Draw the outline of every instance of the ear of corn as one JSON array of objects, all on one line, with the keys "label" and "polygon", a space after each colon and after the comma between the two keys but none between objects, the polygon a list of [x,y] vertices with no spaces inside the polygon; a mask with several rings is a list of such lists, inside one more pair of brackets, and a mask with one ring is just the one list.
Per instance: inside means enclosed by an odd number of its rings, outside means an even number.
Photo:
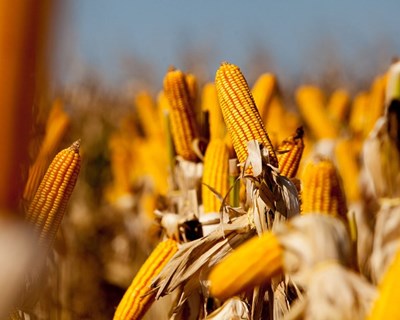
[{"label": "ear of corn", "polygon": [[295,131],[297,132],[282,142],[279,146],[277,156],[278,154],[279,169],[281,174],[289,178],[293,178],[296,176],[302,156],[304,148],[303,138],[304,132],[301,126]]},{"label": "ear of corn", "polygon": [[311,130],[314,136],[318,139],[332,139],[337,137],[338,133],[338,129],[335,124],[328,116],[327,111],[325,107],[324,97],[322,91],[318,88],[311,86],[302,86],[297,90],[296,95],[296,100],[300,111],[303,118],[307,125]]},{"label": "ear of corn", "polygon": [[194,74],[188,73],[186,73],[185,76],[185,81],[186,81],[189,94],[191,101],[191,105],[194,106],[196,105],[198,94],[198,84],[197,79]]},{"label": "ear of corn", "polygon": [[360,199],[359,180],[359,169],[357,161],[357,155],[355,151],[354,145],[351,140],[340,139],[336,144],[335,150],[335,154],[337,162],[339,172],[343,178],[343,185],[346,196],[349,201],[356,201]]},{"label": "ear of corn", "polygon": [[197,157],[192,147],[193,140],[198,137],[198,129],[195,121],[194,108],[192,104],[192,98],[183,72],[179,70],[169,70],[164,79],[164,92],[168,100],[170,107],[170,115],[172,134],[176,152],[180,156],[189,161],[196,161]]},{"label": "ear of corn", "polygon": [[36,191],[56,150],[66,132],[70,123],[70,119],[63,109],[63,105],[61,100],[54,100],[47,122],[45,136],[37,157],[33,165],[30,167],[27,181],[25,187],[23,197],[26,201],[30,202],[35,194]]},{"label": "ear of corn", "polygon": [[209,122],[210,140],[217,139],[223,139],[226,133],[226,129],[225,125],[221,111],[221,108],[219,107],[217,94],[215,86],[213,83],[209,83],[204,86],[202,93],[202,111],[208,112],[209,118]]},{"label": "ear of corn", "polygon": [[114,317],[115,320],[122,320],[129,319],[133,320],[142,318],[155,299],[155,292],[152,294],[150,285],[152,281],[160,272],[176,252],[178,249],[177,242],[171,239],[169,239],[159,243],[137,273],[131,284],[124,295],[117,308]]},{"label": "ear of corn", "polygon": [[156,139],[160,138],[161,134],[160,127],[160,119],[156,109],[155,104],[150,94],[146,91],[142,91],[136,95],[134,100],[137,113],[139,117],[140,122],[146,136],[152,139]]},{"label": "ear of corn", "polygon": [[80,168],[80,160],[79,150],[80,142],[78,141],[67,148],[58,153],[50,165],[28,209],[26,220],[33,224],[35,229],[39,234],[40,242],[51,245],[54,239],[66,209],[67,204],[76,182]]},{"label": "ear of corn", "polygon": [[226,299],[261,284],[270,282],[271,278],[283,272],[283,249],[275,235],[270,232],[267,232],[260,237],[256,237],[251,239],[239,247],[213,268],[209,276],[210,284],[210,291],[211,295],[219,299]]},{"label": "ear of corn", "polygon": [[354,98],[350,114],[349,125],[350,128],[354,134],[363,136],[363,131],[366,124],[367,118],[367,114],[369,95],[367,92],[361,92]]},{"label": "ear of corn", "polygon": [[251,91],[256,105],[259,111],[262,120],[267,119],[267,115],[269,111],[269,107],[276,90],[277,85],[276,78],[273,74],[265,73],[260,76],[255,83]]},{"label": "ear of corn", "polygon": [[215,79],[219,102],[222,109],[222,113],[233,143],[239,162],[244,162],[247,157],[247,142],[251,140],[256,140],[264,146],[268,150],[270,163],[277,168],[278,162],[270,140],[262,122],[260,115],[256,107],[246,80],[238,67],[232,64],[226,63],[222,63],[216,74],[216,79]]},{"label": "ear of corn", "polygon": [[390,320],[400,319],[400,309],[398,305],[400,296],[400,279],[399,275],[400,271],[400,251],[397,251],[393,261],[389,267],[382,280],[378,287],[378,295],[373,305],[371,313],[367,319],[369,320],[392,319]]},{"label": "ear of corn", "polygon": [[330,116],[333,120],[337,122],[341,122],[345,120],[347,116],[349,110],[350,100],[348,93],[344,90],[337,90],[332,93],[332,94],[329,100],[327,108]]},{"label": "ear of corn", "polygon": [[373,128],[377,119],[384,114],[385,100],[386,80],[386,76],[380,76],[375,79],[370,90],[370,93],[368,101],[367,117],[365,125],[363,128],[364,132],[364,138],[368,135]]},{"label": "ear of corn", "polygon": [[318,213],[341,217],[347,220],[347,207],[339,175],[331,160],[319,158],[314,162],[312,161],[306,164],[301,177],[302,185],[302,192],[301,196],[302,200],[302,214],[313,213]]},{"label": "ear of corn", "polygon": [[212,212],[219,212],[221,203],[213,193],[207,186],[210,186],[223,196],[225,196],[228,191],[228,177],[229,155],[228,150],[223,140],[217,139],[219,140],[212,140],[209,144],[206,151],[204,159],[203,184],[207,184],[202,186],[202,196],[205,213]]}]

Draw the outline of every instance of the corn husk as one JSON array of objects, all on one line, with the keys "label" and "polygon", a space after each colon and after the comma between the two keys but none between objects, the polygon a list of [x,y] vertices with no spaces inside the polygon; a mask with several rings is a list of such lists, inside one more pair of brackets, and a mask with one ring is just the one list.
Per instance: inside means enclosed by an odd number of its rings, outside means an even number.
[{"label": "corn husk", "polygon": [[373,243],[373,249],[370,260],[372,280],[377,284],[385,273],[400,245],[400,200],[391,200],[387,199],[385,200],[381,200],[381,207],[376,217],[375,231]]},{"label": "corn husk", "polygon": [[233,297],[225,301],[225,302],[221,307],[217,309],[204,319],[211,320],[224,320],[228,319],[237,320],[251,320],[249,309],[249,307],[246,302],[237,297]]},{"label": "corn husk", "polygon": [[235,248],[254,235],[254,230],[250,228],[247,216],[244,215],[236,219],[230,224],[224,224],[218,229],[206,236],[188,243],[183,244],[175,255],[164,268],[153,282],[152,286],[157,292],[156,299],[165,295],[170,294],[177,289],[180,289],[181,295],[176,304],[171,307],[178,310],[192,293],[202,287],[206,292],[206,277],[211,268]]}]

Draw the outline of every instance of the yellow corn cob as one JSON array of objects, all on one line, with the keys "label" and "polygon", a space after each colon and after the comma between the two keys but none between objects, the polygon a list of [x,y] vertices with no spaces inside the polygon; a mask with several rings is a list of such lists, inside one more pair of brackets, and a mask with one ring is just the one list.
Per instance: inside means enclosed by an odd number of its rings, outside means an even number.
[{"label": "yellow corn cob", "polygon": [[343,185],[348,201],[356,201],[360,199],[360,192],[358,180],[359,180],[359,166],[358,168],[356,149],[355,151],[354,144],[349,140],[342,139],[337,142],[335,149],[335,154],[337,162],[338,168],[340,174],[343,179]]},{"label": "yellow corn cob", "polygon": [[400,271],[400,251],[397,251],[393,261],[389,266],[388,269],[384,275],[382,281],[378,287],[378,295],[373,305],[371,313],[367,319],[370,320],[379,320],[383,319],[388,320],[395,320],[400,319],[400,309],[398,304],[400,297],[400,279],[399,275]]},{"label": "yellow corn cob", "polygon": [[289,121],[287,121],[287,113],[283,104],[281,96],[279,94],[275,94],[272,98],[267,116],[263,119],[264,123],[268,129],[271,141],[275,147],[279,143],[291,134],[298,126],[297,123],[294,128],[289,126]]},{"label": "yellow corn cob", "polygon": [[64,112],[61,100],[57,99],[53,103],[47,122],[45,136],[34,164],[30,167],[27,181],[24,190],[23,198],[30,203],[51,161],[51,159],[54,155],[57,148],[65,134],[70,123],[70,117]]},{"label": "yellow corn cob", "polygon": [[332,139],[337,137],[338,133],[338,129],[335,124],[328,116],[327,111],[324,104],[324,97],[322,91],[318,88],[311,86],[302,86],[297,90],[296,95],[296,100],[301,114],[304,120],[308,126],[311,130],[314,136],[318,139]]},{"label": "yellow corn cob", "polygon": [[271,278],[279,274],[283,273],[283,249],[275,235],[270,232],[266,232],[262,236],[251,239],[236,249],[222,261],[214,267],[209,276],[210,284],[210,291],[211,295],[219,299],[226,299],[265,282],[269,282]]},{"label": "yellow corn cob", "polygon": [[301,180],[302,182],[302,214],[314,213],[318,213],[341,217],[346,219],[347,207],[339,175],[335,167],[331,161],[327,159],[319,158],[315,162],[311,161],[307,163],[303,171]]},{"label": "yellow corn cob", "polygon": [[44,81],[44,75],[46,71],[44,67],[44,58],[51,13],[52,1],[47,0],[39,2],[33,2],[21,0],[15,0],[12,5],[6,1],[0,1],[0,88],[0,105],[2,106],[0,124],[0,214],[7,212],[17,213],[19,209],[19,203],[24,187],[20,172],[28,162],[28,149],[29,137],[32,121],[32,109],[35,99],[35,93],[39,93]]},{"label": "yellow corn cob", "polygon": [[210,189],[206,185],[208,185],[214,189],[224,197],[228,191],[228,176],[229,154],[228,149],[222,139],[215,139],[210,142],[207,148],[204,159],[203,183],[207,184],[202,186],[202,196],[205,213],[212,212],[219,212],[221,204],[220,202]]},{"label": "yellow corn cob", "polygon": [[146,136],[151,139],[156,139],[162,136],[160,129],[160,122],[159,115],[157,112],[154,101],[149,93],[145,91],[142,91],[135,96],[135,104],[137,113],[142,127]]},{"label": "yellow corn cob", "polygon": [[285,176],[289,178],[293,178],[296,176],[302,156],[303,150],[304,150],[303,135],[304,134],[302,126],[295,131],[297,132],[285,140],[279,145],[277,154],[278,156],[279,167],[281,175]]},{"label": "yellow corn cob", "polygon": [[39,233],[40,241],[42,243],[52,244],[66,209],[67,204],[76,182],[80,168],[80,159],[79,150],[80,142],[78,141],[67,148],[58,153],[50,165],[31,203],[28,209],[26,220],[34,225],[35,230]]},{"label": "yellow corn cob", "polygon": [[363,132],[366,125],[367,119],[367,115],[369,95],[367,92],[360,92],[354,99],[350,115],[349,126],[352,131],[355,135],[363,135]]},{"label": "yellow corn cob", "polygon": [[164,92],[168,100],[170,107],[170,114],[172,133],[174,143],[177,154],[181,156],[185,159],[191,161],[197,160],[197,156],[193,150],[192,145],[193,140],[198,137],[198,129],[195,121],[194,108],[184,73],[179,70],[169,70],[164,79]]},{"label": "yellow corn cob", "polygon": [[377,119],[384,114],[385,99],[386,77],[384,76],[380,76],[375,79],[373,83],[370,91],[368,107],[367,112],[367,120],[364,129],[364,137],[366,137],[373,128]]},{"label": "yellow corn cob", "polygon": [[244,162],[247,157],[247,142],[251,140],[256,140],[263,145],[269,151],[269,160],[272,165],[278,167],[277,159],[268,135],[265,129],[245,78],[237,66],[224,62],[217,71],[215,79],[219,102],[222,109],[222,113],[229,133],[230,133],[232,140],[239,162]]},{"label": "yellow corn cob", "polygon": [[333,92],[329,100],[328,105],[327,107],[329,116],[335,121],[340,123],[346,119],[349,110],[348,110],[350,103],[350,99],[348,93],[344,90],[340,90],[340,89]]},{"label": "yellow corn cob", "polygon": [[177,242],[171,239],[168,239],[159,243],[137,273],[131,284],[124,295],[117,308],[114,317],[115,320],[128,320],[141,319],[145,313],[154,301],[155,297],[155,292],[152,293],[150,286],[152,281],[159,273],[173,256],[178,249]]},{"label": "yellow corn cob", "polygon": [[263,73],[257,80],[254,85],[252,89],[252,94],[256,105],[259,111],[262,120],[267,119],[267,115],[269,111],[269,107],[277,87],[277,83],[276,78],[273,74],[269,73]]},{"label": "yellow corn cob", "polygon": [[224,138],[226,132],[226,128],[221,111],[221,108],[219,107],[217,94],[216,89],[214,83],[207,83],[203,88],[202,97],[201,102],[202,100],[202,111],[208,111],[209,119],[210,140]]}]

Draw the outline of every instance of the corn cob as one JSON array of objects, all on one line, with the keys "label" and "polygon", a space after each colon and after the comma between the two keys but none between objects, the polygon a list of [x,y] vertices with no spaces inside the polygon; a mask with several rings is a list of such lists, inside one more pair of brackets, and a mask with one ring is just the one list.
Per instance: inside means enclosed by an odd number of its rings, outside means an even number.
[{"label": "corn cob", "polygon": [[194,108],[188,87],[185,79],[185,75],[179,70],[169,70],[164,79],[164,92],[168,100],[170,107],[170,114],[172,134],[176,152],[180,156],[189,161],[196,161],[197,157],[192,147],[192,141],[198,137],[198,129],[195,121]]},{"label": "corn cob", "polygon": [[75,141],[70,147],[65,149],[58,153],[50,165],[28,209],[26,220],[34,225],[35,230],[38,231],[40,243],[52,244],[66,209],[69,198],[72,193],[74,187],[80,170],[80,157],[79,153],[80,141]]},{"label": "corn cob", "polygon": [[207,83],[203,88],[202,97],[201,101],[202,101],[202,112],[208,112],[209,118],[209,122],[210,140],[217,139],[223,139],[226,133],[226,129],[225,125],[221,111],[221,108],[219,107],[217,94],[215,86],[213,83]]},{"label": "corn cob", "polygon": [[378,320],[382,319],[389,320],[393,320],[400,319],[400,309],[398,303],[400,296],[400,279],[399,275],[400,269],[400,251],[397,251],[393,261],[389,266],[388,269],[384,275],[382,281],[378,287],[378,294],[377,298],[373,304],[371,313],[367,319],[370,320]]},{"label": "corn cob", "polygon": [[298,89],[296,93],[296,99],[300,112],[306,123],[310,128],[314,136],[318,139],[332,139],[337,137],[338,133],[338,129],[335,124],[328,116],[327,111],[324,104],[324,97],[322,91],[318,88],[311,86],[303,86]]},{"label": "corn cob", "polygon": [[350,100],[348,93],[344,90],[337,90],[332,93],[332,94],[329,100],[327,108],[328,109],[328,113],[331,118],[332,119],[337,122],[341,122],[345,120],[347,116],[349,110]]},{"label": "corn cob", "polygon": [[355,135],[359,135],[363,136],[363,131],[367,121],[367,114],[369,95],[367,92],[360,92],[354,99],[350,115],[349,126],[352,131]]},{"label": "corn cob", "polygon": [[202,186],[202,196],[205,213],[212,212],[219,212],[221,204],[211,190],[207,186],[211,187],[224,197],[228,191],[228,169],[229,155],[228,150],[224,142],[220,139],[217,139],[210,142],[207,148],[204,159],[203,184],[207,184]]},{"label": "corn cob", "polygon": [[155,139],[160,138],[161,134],[160,129],[160,122],[159,115],[157,112],[154,101],[149,93],[144,90],[136,95],[134,100],[136,108],[137,113],[140,121],[141,126],[146,136],[151,139]]},{"label": "corn cob", "polygon": [[304,132],[302,126],[295,131],[297,132],[285,140],[279,145],[277,154],[278,158],[280,174],[289,178],[293,178],[296,176],[302,156],[304,148],[303,138]]},{"label": "corn cob", "polygon": [[251,239],[239,247],[213,268],[209,276],[210,284],[210,291],[211,295],[219,299],[226,299],[265,282],[269,282],[271,278],[279,274],[283,273],[283,249],[275,235],[269,231],[260,236]]},{"label": "corn cob", "polygon": [[219,102],[222,109],[222,113],[229,132],[231,136],[234,148],[238,157],[239,162],[244,162],[247,157],[247,142],[251,140],[256,140],[267,148],[269,155],[269,160],[272,165],[276,167],[279,165],[269,137],[265,129],[245,78],[237,66],[224,62],[217,71],[215,79]]},{"label": "corn cob", "polygon": [[54,100],[46,125],[46,131],[45,136],[37,157],[33,165],[30,167],[27,181],[24,190],[23,198],[28,202],[31,201],[42,179],[51,160],[55,153],[56,149],[60,143],[70,123],[70,118],[64,111],[62,102],[59,100]]},{"label": "corn cob", "polygon": [[171,239],[168,239],[158,244],[151,254],[139,270],[123,297],[118,306],[114,315],[114,320],[124,320],[128,319],[132,320],[137,319],[141,319],[154,301],[155,297],[155,292],[151,292],[151,288],[150,286],[152,281],[160,272],[172,257],[178,249],[177,242]]},{"label": "corn cob", "polygon": [[44,68],[44,57],[48,32],[48,26],[51,15],[51,1],[47,0],[39,2],[27,2],[23,0],[16,0],[11,7],[7,1],[0,1],[0,66],[1,70],[0,77],[0,103],[2,107],[0,123],[0,214],[7,212],[19,212],[19,204],[24,186],[20,171],[28,162],[28,148],[29,136],[32,123],[32,107],[35,103],[35,93],[41,92],[41,87],[44,83],[43,79],[46,72]]},{"label": "corn cob", "polygon": [[[277,83],[276,78],[273,74],[265,73],[260,76],[255,83],[251,91],[256,105],[260,114],[262,120],[266,119],[269,111],[269,107],[277,87]],[[264,123],[265,125],[265,120]]]},{"label": "corn cob", "polygon": [[338,168],[340,174],[343,179],[343,185],[348,201],[356,201],[360,199],[360,193],[358,181],[359,179],[359,169],[357,161],[357,155],[354,147],[352,141],[342,139],[337,142],[335,149],[335,154],[337,162]]},{"label": "corn cob", "polygon": [[331,161],[327,159],[320,158],[313,162],[307,163],[303,171],[301,180],[302,182],[302,214],[313,213],[318,213],[341,217],[346,220],[347,207],[339,175],[335,167]]},{"label": "corn cob", "polygon": [[380,76],[375,79],[370,90],[369,103],[368,102],[367,116],[366,123],[364,127],[364,137],[366,137],[373,128],[378,118],[383,115],[384,111],[385,94],[386,82],[386,76]]}]

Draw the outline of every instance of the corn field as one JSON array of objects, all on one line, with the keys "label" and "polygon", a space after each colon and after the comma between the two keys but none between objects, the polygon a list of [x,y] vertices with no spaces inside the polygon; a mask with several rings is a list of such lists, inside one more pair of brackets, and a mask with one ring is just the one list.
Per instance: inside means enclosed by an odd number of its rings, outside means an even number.
[{"label": "corn field", "polygon": [[400,62],[394,60],[374,78],[362,80],[369,84],[361,92],[331,83],[332,90],[304,81],[291,92],[281,85],[278,74],[260,69],[253,84],[238,65],[224,60],[214,71],[214,78],[206,81],[194,73],[172,65],[165,71],[161,88],[140,86],[124,95],[105,89],[90,77],[72,89],[50,90],[50,67],[45,58],[48,48],[53,2],[30,3],[20,0],[12,11],[0,0],[0,72],[2,113],[0,132],[0,228],[0,281],[1,289],[0,318],[13,320],[32,319],[189,319],[350,320],[400,319],[400,192]]}]

